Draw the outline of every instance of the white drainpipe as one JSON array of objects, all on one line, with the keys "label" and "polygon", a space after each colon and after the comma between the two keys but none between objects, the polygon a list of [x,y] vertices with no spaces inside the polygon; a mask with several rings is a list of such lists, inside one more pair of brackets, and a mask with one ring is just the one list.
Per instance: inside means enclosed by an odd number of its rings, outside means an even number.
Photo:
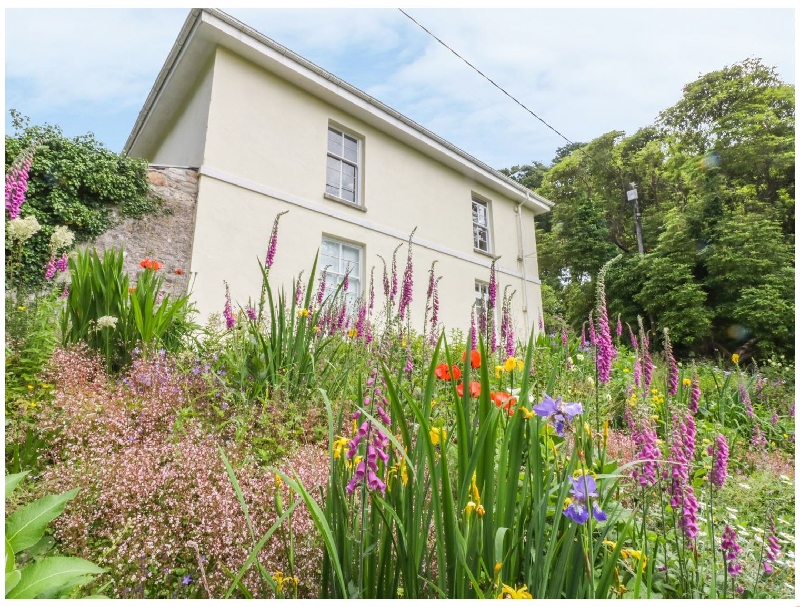
[{"label": "white drainpipe", "polygon": [[[525,254],[523,242],[522,220],[521,209],[523,203],[519,202],[515,208],[517,228],[518,256],[518,261],[520,265],[523,302],[523,314],[525,326],[525,337],[526,341],[530,333],[529,310],[527,291],[527,281],[525,263]],[[529,197],[526,191],[526,198],[530,198]]]}]

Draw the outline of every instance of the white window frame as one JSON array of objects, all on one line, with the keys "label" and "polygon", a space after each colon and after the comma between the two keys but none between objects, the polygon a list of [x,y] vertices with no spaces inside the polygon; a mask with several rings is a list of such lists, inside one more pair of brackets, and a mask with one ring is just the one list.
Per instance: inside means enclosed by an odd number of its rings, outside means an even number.
[{"label": "white window frame", "polygon": [[[473,247],[475,251],[489,255],[492,255],[492,246],[490,210],[490,202],[474,194],[472,196],[473,242]],[[484,217],[486,222],[482,223],[479,220],[479,215],[476,211],[476,207],[483,207],[485,211]],[[484,232],[486,249],[480,247],[478,238],[480,231]]]},{"label": "white window frame", "polygon": [[[476,311],[477,313],[477,307],[482,307],[488,319],[489,299],[489,283],[476,279],[474,282],[474,288]],[[498,315],[496,312],[493,317],[493,323],[496,332],[498,329]]]},{"label": "white window frame", "polygon": [[[326,172],[325,195],[341,202],[355,206],[362,207],[360,182],[362,169],[362,139],[358,136],[333,124],[329,124],[326,139]],[[343,177],[344,173],[342,169],[344,165],[352,167],[354,172],[353,187],[353,200],[348,199],[343,188]],[[339,184],[330,183],[328,169],[331,161],[339,162]],[[355,161],[344,156],[344,142],[348,139],[356,144],[356,157]],[[330,133],[334,133],[342,137],[342,153],[338,154],[335,150],[331,150],[330,143]]]},{"label": "white window frame", "polygon": [[[358,252],[358,275],[354,274],[351,268],[348,290],[346,294],[348,306],[354,306],[357,300],[363,296],[364,252],[364,246],[356,243],[345,241],[323,234],[322,239],[322,246],[326,243],[338,246],[337,267],[331,266],[327,268],[326,283],[326,295],[334,292],[338,285],[343,282],[348,264],[343,257],[343,246]],[[327,265],[321,262],[320,272]],[[323,250],[321,245],[321,256]]]}]

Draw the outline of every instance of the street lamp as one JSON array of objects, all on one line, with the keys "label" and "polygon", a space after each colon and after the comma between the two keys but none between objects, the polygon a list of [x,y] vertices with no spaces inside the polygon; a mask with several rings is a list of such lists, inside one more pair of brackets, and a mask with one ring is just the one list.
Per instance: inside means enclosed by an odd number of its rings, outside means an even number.
[{"label": "street lamp", "polygon": [[638,195],[635,182],[631,182],[628,184],[627,195],[627,199],[629,203],[633,203],[634,213],[635,227],[639,254],[643,256],[644,252],[641,218],[638,202]]}]

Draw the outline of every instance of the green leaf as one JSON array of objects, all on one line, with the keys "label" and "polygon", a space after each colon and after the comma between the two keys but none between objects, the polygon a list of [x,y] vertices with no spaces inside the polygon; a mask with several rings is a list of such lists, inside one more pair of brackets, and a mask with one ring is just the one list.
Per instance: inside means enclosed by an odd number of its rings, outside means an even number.
[{"label": "green leaf", "polygon": [[8,498],[22,479],[23,479],[28,475],[30,471],[24,471],[19,473],[9,475],[5,477],[5,497]]},{"label": "green leaf", "polygon": [[15,554],[34,545],[42,539],[47,524],[62,513],[67,502],[76,496],[80,489],[74,489],[58,495],[47,496],[17,510],[6,519],[6,537]]},{"label": "green leaf", "polygon": [[5,572],[8,573],[14,569],[15,565],[15,554],[12,548],[7,539],[5,541]]},{"label": "green leaf", "polygon": [[21,578],[21,571],[17,569],[13,569],[12,571],[6,573],[5,580],[5,589],[6,595],[14,589],[17,585]]},{"label": "green leaf", "polygon": [[20,582],[5,596],[8,598],[21,598],[26,599],[35,598],[50,588],[64,585],[77,577],[93,574],[99,574],[105,571],[92,563],[83,559],[72,557],[63,557],[58,556],[47,558],[26,567],[22,570]]}]

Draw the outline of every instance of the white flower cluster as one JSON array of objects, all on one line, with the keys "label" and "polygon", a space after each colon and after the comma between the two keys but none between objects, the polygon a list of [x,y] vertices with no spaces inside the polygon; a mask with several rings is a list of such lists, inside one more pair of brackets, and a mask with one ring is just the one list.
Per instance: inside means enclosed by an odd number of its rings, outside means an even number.
[{"label": "white flower cluster", "polygon": [[55,254],[59,251],[71,246],[74,241],[75,237],[74,233],[65,226],[58,226],[51,235],[50,244],[51,253]]},{"label": "white flower cluster", "polygon": [[119,318],[112,316],[103,316],[98,318],[96,324],[96,330],[98,331],[108,327],[115,329]]},{"label": "white flower cluster", "polygon": [[20,245],[25,242],[41,229],[39,222],[34,216],[26,216],[28,217],[14,219],[9,221],[6,226],[6,236],[9,243],[13,245],[16,241]]}]

